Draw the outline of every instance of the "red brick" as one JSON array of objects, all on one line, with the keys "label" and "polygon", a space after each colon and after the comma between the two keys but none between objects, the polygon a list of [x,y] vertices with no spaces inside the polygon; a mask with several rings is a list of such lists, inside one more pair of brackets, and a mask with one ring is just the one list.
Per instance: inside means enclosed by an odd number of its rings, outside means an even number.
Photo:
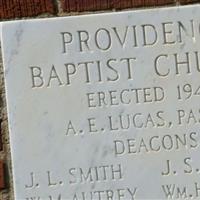
[{"label": "red brick", "polygon": [[29,17],[38,15],[44,13],[49,13],[54,14],[55,12],[55,10],[53,0],[0,0],[0,19],[20,18],[25,17]]},{"label": "red brick", "polygon": [[3,161],[0,160],[0,189],[4,189],[5,188],[5,184],[4,173],[4,165]]},{"label": "red brick", "polygon": [[73,12],[88,11],[104,10],[111,9],[120,9],[136,7],[151,6],[158,6],[162,5],[173,4],[174,2],[174,0],[61,0],[61,4],[63,9],[63,11],[70,12],[75,11]]},{"label": "red brick", "polygon": [[200,0],[179,0],[180,4],[186,4],[195,3],[199,2],[200,4]]},{"label": "red brick", "polygon": [[2,135],[2,120],[0,118],[0,151],[4,150],[3,149]]}]

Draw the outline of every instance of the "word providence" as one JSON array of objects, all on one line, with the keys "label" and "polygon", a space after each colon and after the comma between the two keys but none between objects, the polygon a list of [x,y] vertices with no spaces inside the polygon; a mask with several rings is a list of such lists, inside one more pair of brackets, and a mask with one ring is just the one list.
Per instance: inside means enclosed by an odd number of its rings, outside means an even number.
[{"label": "word providence", "polygon": [[83,30],[79,30],[75,32],[61,32],[62,40],[62,53],[68,53],[75,50],[79,52],[93,52],[97,50],[103,51],[107,51],[114,47],[121,48],[141,47],[145,47],[154,46],[157,42],[160,45],[171,45],[180,43],[184,43],[189,38],[191,43],[191,41],[195,42],[200,35],[200,21],[190,20],[186,22],[179,22],[181,21],[173,22],[164,22],[160,24],[156,25],[150,24],[134,25],[130,26],[105,28],[101,28],[91,31]]},{"label": "word providence", "polygon": [[[186,22],[164,22],[159,25],[148,24],[122,27],[102,28],[88,32],[87,30],[83,30],[74,32],[61,32],[59,36],[60,44],[60,51],[62,54],[62,58],[66,59],[67,63],[44,66],[35,65],[29,66],[32,80],[32,88],[51,87],[52,83],[61,86],[70,85],[75,76],[83,77],[85,83],[114,82],[120,80],[129,80],[133,79],[134,71],[135,67],[139,67],[137,64],[139,58],[132,56],[127,56],[119,58],[109,58],[108,56],[104,56],[104,60],[99,60],[77,61],[79,58],[84,58],[85,54],[93,56],[93,53],[100,51],[98,55],[103,55],[103,53],[111,53],[114,48],[118,53],[126,50],[131,51],[134,55],[134,49],[147,47],[152,48],[157,45],[161,46],[180,45],[180,46],[187,43],[188,45],[197,44],[200,34],[200,23],[194,20],[190,20]],[[193,52],[177,53],[171,55],[165,54],[160,54],[154,58],[154,73],[160,77],[166,77],[172,73],[178,75],[180,74],[183,64],[187,73],[191,73],[191,67],[195,68],[196,71],[200,72],[199,59],[199,54],[198,50]],[[80,55],[75,63],[68,60],[76,54]],[[172,65],[170,59],[174,61]],[[163,67],[167,63],[168,67]]]}]

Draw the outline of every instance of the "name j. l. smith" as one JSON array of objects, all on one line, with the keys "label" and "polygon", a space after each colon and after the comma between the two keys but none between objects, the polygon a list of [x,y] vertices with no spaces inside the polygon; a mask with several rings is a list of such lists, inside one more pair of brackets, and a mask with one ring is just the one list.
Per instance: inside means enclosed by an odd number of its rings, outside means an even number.
[{"label": "name j. l. smith", "polygon": [[[119,186],[112,190],[109,186],[106,190],[105,187],[99,188],[99,185],[105,184],[112,184],[123,181],[124,177],[124,170],[121,164],[115,165],[107,165],[95,166],[87,168],[70,168],[68,171],[67,182],[58,178],[55,174],[49,171],[46,172],[46,181],[39,182],[39,178],[40,176],[32,172],[29,176],[28,180],[28,184],[25,184],[25,189],[28,191],[34,190],[44,186],[46,186],[41,184],[45,182],[47,187],[53,189],[57,189],[64,187],[68,190],[74,191],[76,192],[68,192],[69,194],[58,195],[53,197],[50,194],[49,198],[43,198],[39,196],[34,198],[35,197],[27,197],[26,200],[33,200],[31,199],[38,200],[47,199],[52,200],[56,199],[57,200],[67,200],[65,199],[72,200],[121,200],[125,199],[130,200],[134,200],[138,191],[138,188],[134,186],[130,187],[124,186],[119,187]],[[97,184],[95,188],[95,185],[90,191],[86,190],[85,191],[81,190],[81,185],[85,184]],[[74,187],[78,188],[78,184],[80,188],[79,190],[74,190]]]},{"label": "name j. l. smith", "polygon": [[[200,72],[200,55],[198,46],[200,39],[200,22],[196,20],[187,20],[189,21],[164,22],[156,25],[152,24],[130,25],[119,27],[99,28],[93,31],[83,30],[79,30],[68,32],[62,32],[58,33],[60,48],[59,50],[61,58],[60,60],[46,66],[44,64],[34,63],[28,66],[32,88],[44,88],[54,86],[71,86],[78,76],[80,84],[101,83],[132,80],[137,76],[137,72],[144,68],[152,69],[152,74],[160,78],[167,78],[175,75],[188,74]],[[148,63],[144,62],[144,53],[148,58]],[[76,62],[72,58],[76,54]]]}]

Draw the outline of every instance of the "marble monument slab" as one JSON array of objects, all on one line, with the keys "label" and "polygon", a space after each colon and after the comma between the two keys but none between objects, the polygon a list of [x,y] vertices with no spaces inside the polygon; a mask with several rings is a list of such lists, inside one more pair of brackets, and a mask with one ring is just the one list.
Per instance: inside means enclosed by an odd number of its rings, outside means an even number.
[{"label": "marble monument slab", "polygon": [[91,15],[32,20],[11,21],[2,23],[2,33],[1,37],[5,78],[14,184],[15,199],[20,200],[123,200],[146,199],[200,199],[200,21],[200,5],[162,8]]}]

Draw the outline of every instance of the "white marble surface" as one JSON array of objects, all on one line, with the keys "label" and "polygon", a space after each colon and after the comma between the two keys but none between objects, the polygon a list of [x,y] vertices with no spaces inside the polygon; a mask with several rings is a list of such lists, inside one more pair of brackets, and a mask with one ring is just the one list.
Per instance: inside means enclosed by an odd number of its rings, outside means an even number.
[{"label": "white marble surface", "polygon": [[14,180],[15,199],[20,200],[122,200],[145,199],[196,199],[200,198],[200,91],[200,5],[101,14],[94,15],[8,22],[2,23],[2,40],[10,134]]}]

